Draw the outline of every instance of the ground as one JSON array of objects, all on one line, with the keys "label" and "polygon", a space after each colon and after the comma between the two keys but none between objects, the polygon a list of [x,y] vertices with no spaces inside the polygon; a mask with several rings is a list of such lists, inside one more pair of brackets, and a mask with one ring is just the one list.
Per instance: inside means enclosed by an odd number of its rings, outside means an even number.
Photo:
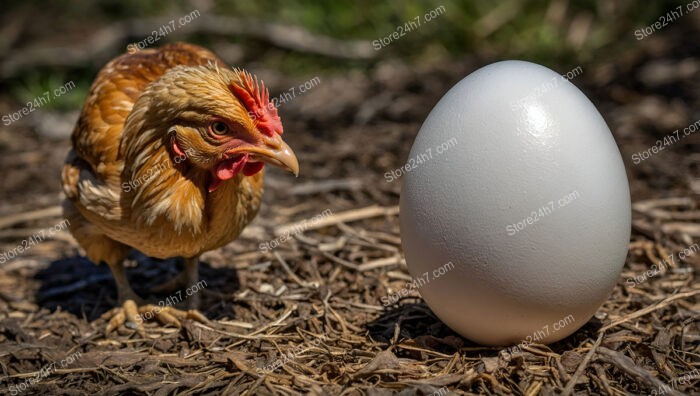
[{"label": "ground", "polygon": [[[239,240],[202,256],[201,308],[211,323],[186,322],[181,330],[147,322],[145,338],[127,327],[107,336],[102,315],[116,304],[116,288],[107,267],[90,264],[61,224],[59,173],[68,147],[71,115],[11,125],[0,132],[4,189],[0,190],[0,250],[8,252],[42,229],[47,239],[0,266],[0,363],[4,377],[0,385],[4,394],[213,394],[448,394],[602,394],[697,393],[697,380],[685,375],[698,370],[700,352],[699,299],[697,242],[700,237],[698,198],[700,191],[700,130],[640,162],[632,157],[700,119],[700,61],[697,41],[680,29],[647,38],[625,52],[593,62],[571,81],[591,97],[609,124],[626,164],[634,207],[630,251],[615,289],[593,318],[570,337],[549,346],[534,343],[509,357],[503,348],[481,347],[459,336],[439,321],[416,292],[386,307],[381,299],[401,289],[411,280],[402,257],[398,217],[400,179],[389,183],[384,174],[403,165],[422,121],[443,93],[469,72],[496,59],[466,59],[414,69],[386,60],[371,71],[321,76],[319,85],[280,107],[288,142],[298,154],[302,171],[298,180],[274,169],[268,172],[262,212]],[[166,301],[168,295],[148,296],[148,288],[176,274],[179,263],[158,261],[133,253],[128,275],[136,291],[153,301]],[[260,247],[284,234],[282,227],[309,218],[303,230],[273,249]],[[309,80],[279,76],[268,83],[279,91]],[[639,278],[654,264],[673,254],[674,263],[653,276]],[[29,383],[44,368],[51,371],[37,383]]]}]

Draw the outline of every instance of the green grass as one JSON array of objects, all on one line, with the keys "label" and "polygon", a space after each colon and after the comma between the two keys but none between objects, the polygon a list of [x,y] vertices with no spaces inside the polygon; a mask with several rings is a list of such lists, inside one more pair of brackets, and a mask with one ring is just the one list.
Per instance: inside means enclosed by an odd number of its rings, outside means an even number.
[{"label": "green grass", "polygon": [[[442,14],[429,22],[422,21],[421,25],[378,51],[376,60],[351,62],[314,55],[294,53],[255,43],[249,45],[247,55],[255,54],[255,59],[288,74],[319,74],[331,72],[345,72],[351,69],[368,70],[381,59],[396,58],[411,64],[430,63],[475,56],[480,59],[523,59],[561,68],[576,67],[603,55],[609,57],[626,46],[635,45],[634,30],[653,23],[657,18],[680,3],[672,1],[653,1],[642,4],[629,0],[611,2],[604,0],[503,0],[488,2],[448,0],[442,1],[415,0],[404,2],[345,1],[319,2],[308,0],[271,0],[247,2],[214,1],[211,9],[203,12],[303,26],[311,32],[345,40],[365,40],[371,42],[390,35],[410,21],[440,7],[444,7]],[[71,1],[60,3],[31,0],[26,2],[8,1],[3,12],[11,13],[35,9],[43,15],[50,15],[51,29],[34,30],[34,34],[53,35],[79,31],[88,32],[97,30],[113,21],[164,15],[184,15],[195,9],[192,3],[181,0],[164,5],[160,2],[135,0],[105,0],[93,2]],[[71,75],[77,86],[71,92],[49,105],[58,109],[78,108],[99,65],[86,64],[67,70],[33,69],[0,84],[3,89],[7,89],[18,102],[25,102],[67,82]],[[590,26],[586,41],[580,46],[575,46],[569,38],[570,27],[577,21]],[[558,3],[567,4],[560,20],[551,16],[552,7]],[[488,19],[504,17],[491,32],[484,34]],[[232,36],[229,41],[246,44],[248,40]]]},{"label": "green grass", "polygon": [[[64,111],[78,109],[81,107],[89,88],[90,82],[85,79],[70,79],[66,73],[54,72],[56,73],[33,73],[28,75],[19,82],[11,86],[11,91],[14,97],[21,103],[25,104],[38,98],[45,98],[48,91],[48,96],[51,100],[40,106],[45,109]],[[55,90],[63,86],[67,87],[65,93],[59,92],[60,96],[54,97]]]}]

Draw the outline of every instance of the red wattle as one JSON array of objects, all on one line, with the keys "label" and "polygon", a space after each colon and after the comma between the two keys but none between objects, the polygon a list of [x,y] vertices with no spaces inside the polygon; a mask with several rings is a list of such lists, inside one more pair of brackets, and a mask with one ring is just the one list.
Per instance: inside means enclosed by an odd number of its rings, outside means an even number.
[{"label": "red wattle", "polygon": [[257,173],[262,170],[264,166],[264,162],[256,162],[252,163],[246,163],[243,169],[243,174],[246,176],[251,176]]},{"label": "red wattle", "polygon": [[256,164],[246,164],[248,158],[248,154],[243,154],[243,155],[221,161],[212,172],[212,176],[208,188],[210,193],[216,190],[224,180],[228,180],[236,176],[242,170],[247,177],[246,168]]},{"label": "red wattle", "polygon": [[243,154],[243,155],[221,161],[212,172],[212,176],[208,186],[208,190],[210,193],[216,190],[223,181],[231,179],[241,172],[246,176],[251,176],[261,171],[264,166],[264,162],[254,162],[248,163],[249,154]]},{"label": "red wattle", "polygon": [[216,177],[221,180],[227,180],[232,178],[242,170],[248,158],[248,154],[244,154],[238,158],[233,158],[227,159],[218,164],[214,172]]}]

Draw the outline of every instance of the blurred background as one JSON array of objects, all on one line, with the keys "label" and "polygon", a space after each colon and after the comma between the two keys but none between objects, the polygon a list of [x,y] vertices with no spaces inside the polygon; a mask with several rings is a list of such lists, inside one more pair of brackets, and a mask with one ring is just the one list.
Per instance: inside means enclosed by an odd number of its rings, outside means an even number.
[{"label": "blurred background", "polygon": [[[641,6],[636,1],[585,1],[551,0],[475,2],[452,1],[368,2],[263,1],[257,2],[193,1],[157,2],[131,1],[4,1],[0,15],[0,116],[15,113],[48,91],[64,86],[66,93],[39,106],[16,122],[0,124],[0,147],[5,171],[28,168],[29,157],[16,158],[26,145],[65,143],[94,76],[107,61],[139,44],[149,47],[180,40],[199,44],[211,49],[232,65],[245,67],[265,79],[274,96],[317,76],[323,82],[298,99],[278,109],[286,122],[303,121],[294,129],[334,136],[350,125],[375,125],[384,121],[398,121],[411,126],[402,130],[402,140],[411,141],[419,123],[449,86],[480,65],[504,59],[521,59],[540,63],[563,74],[580,67],[583,73],[571,81],[594,99],[618,136],[633,135],[639,128],[664,135],[697,119],[698,65],[698,24],[700,12],[688,12],[647,37],[639,31],[686,2],[650,1]],[[56,186],[56,175],[36,167],[34,171],[7,179],[8,189],[40,189],[34,179]],[[64,151],[52,149],[50,159],[61,159]],[[683,146],[697,144],[697,136],[683,142]],[[641,142],[646,147],[654,140]],[[14,198],[24,201],[24,194]]]},{"label": "blurred background", "polygon": [[[78,78],[83,89],[72,94],[79,98],[97,70],[116,54],[124,52],[128,44],[144,39],[160,26],[196,11],[187,24],[179,25],[159,43],[181,40],[191,41],[213,49],[232,64],[245,64],[251,67],[269,66],[282,73],[340,72],[352,69],[368,71],[385,59],[398,58],[410,65],[424,66],[456,59],[515,58],[550,64],[576,65],[616,54],[638,44],[632,31],[646,26],[681,3],[672,1],[650,1],[641,6],[636,1],[549,0],[474,2],[454,1],[360,2],[266,1],[257,2],[197,1],[152,2],[135,0],[119,1],[3,1],[0,49],[4,59],[1,70],[4,88],[8,88],[20,102],[42,92],[40,84]],[[415,31],[379,51],[372,45],[373,41],[389,35],[399,26],[433,10],[438,11],[432,21],[426,21]],[[698,16],[692,16],[681,22],[687,34]],[[80,100],[66,100],[59,106],[72,109]]]}]

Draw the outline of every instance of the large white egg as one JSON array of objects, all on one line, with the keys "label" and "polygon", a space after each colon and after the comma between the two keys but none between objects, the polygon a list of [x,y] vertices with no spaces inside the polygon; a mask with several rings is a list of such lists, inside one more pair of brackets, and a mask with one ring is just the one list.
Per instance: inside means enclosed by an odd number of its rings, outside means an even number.
[{"label": "large white egg", "polygon": [[402,243],[408,267],[414,279],[413,283],[434,313],[448,326],[468,339],[487,345],[507,345],[533,342],[550,343],[568,336],[586,323],[609,295],[617,280],[625,260],[630,235],[631,209],[628,181],[618,148],[602,116],[584,94],[565,78],[546,67],[524,61],[503,61],[478,69],[455,85],[436,105],[422,126],[413,144],[407,164],[402,170],[403,184],[400,202],[400,216]]}]

